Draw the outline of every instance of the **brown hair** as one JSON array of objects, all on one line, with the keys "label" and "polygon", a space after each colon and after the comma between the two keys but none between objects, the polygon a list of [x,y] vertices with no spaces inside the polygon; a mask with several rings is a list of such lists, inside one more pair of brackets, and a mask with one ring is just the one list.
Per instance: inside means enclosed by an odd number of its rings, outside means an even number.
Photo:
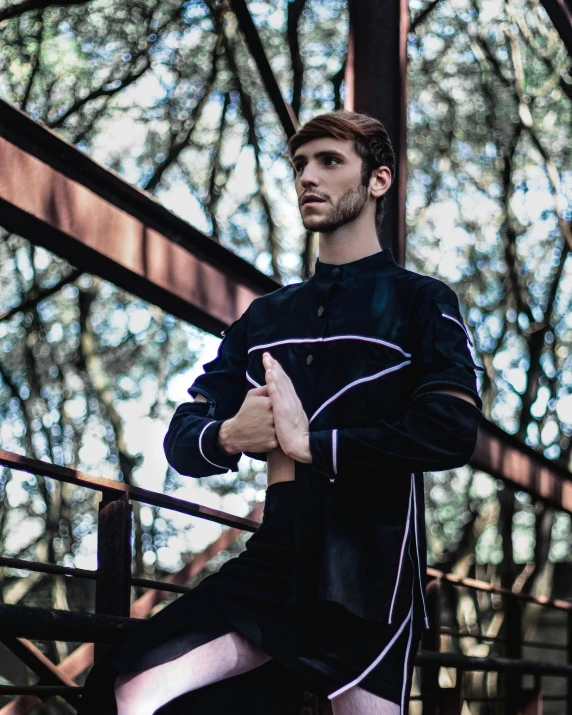
[{"label": "brown hair", "polygon": [[[344,110],[339,110],[318,115],[304,124],[298,132],[292,136],[289,142],[289,156],[293,157],[298,148],[312,140],[325,137],[330,137],[341,140],[353,140],[354,149],[362,161],[362,183],[367,186],[372,173],[376,169],[381,166],[386,166],[391,170],[392,182],[395,176],[396,164],[395,154],[390,139],[384,126],[380,121],[366,114],[351,112]],[[385,208],[387,192],[376,201],[376,227],[379,236]]]}]

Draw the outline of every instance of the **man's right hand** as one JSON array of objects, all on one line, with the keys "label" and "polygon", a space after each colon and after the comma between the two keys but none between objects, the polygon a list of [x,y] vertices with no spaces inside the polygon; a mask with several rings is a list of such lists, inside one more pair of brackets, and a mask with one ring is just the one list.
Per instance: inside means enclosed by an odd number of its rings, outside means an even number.
[{"label": "man's right hand", "polygon": [[229,454],[235,454],[241,452],[265,453],[275,449],[279,446],[275,430],[272,406],[268,393],[267,385],[263,385],[248,391],[239,412],[232,418],[223,422],[219,434],[219,441],[223,450]]}]

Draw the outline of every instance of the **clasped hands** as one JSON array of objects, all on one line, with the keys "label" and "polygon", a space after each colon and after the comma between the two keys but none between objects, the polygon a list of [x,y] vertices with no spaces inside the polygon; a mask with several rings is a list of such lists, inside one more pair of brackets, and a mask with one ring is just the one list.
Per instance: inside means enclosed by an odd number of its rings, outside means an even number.
[{"label": "clasped hands", "polygon": [[311,463],[312,459],[309,446],[309,431],[308,418],[296,393],[291,380],[282,367],[268,352],[263,352],[266,385],[249,390],[238,413],[222,425],[220,437],[221,443],[228,452],[269,452],[280,447],[286,455],[299,462]]},{"label": "clasped hands", "polygon": [[308,418],[296,393],[292,382],[278,361],[266,351],[263,355],[263,364],[265,368],[266,387],[271,404],[278,445],[286,455],[298,462],[311,463],[312,459],[309,445],[309,429]]}]

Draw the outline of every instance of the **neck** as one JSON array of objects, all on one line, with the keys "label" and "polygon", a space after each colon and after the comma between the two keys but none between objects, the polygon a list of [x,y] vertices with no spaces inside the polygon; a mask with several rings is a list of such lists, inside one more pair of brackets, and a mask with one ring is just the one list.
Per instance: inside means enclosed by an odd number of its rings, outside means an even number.
[{"label": "neck", "polygon": [[319,232],[319,258],[321,262],[338,265],[354,261],[372,255],[381,251],[381,247],[377,236],[374,220],[367,214],[358,216],[354,221],[350,222],[331,232],[325,233]]}]

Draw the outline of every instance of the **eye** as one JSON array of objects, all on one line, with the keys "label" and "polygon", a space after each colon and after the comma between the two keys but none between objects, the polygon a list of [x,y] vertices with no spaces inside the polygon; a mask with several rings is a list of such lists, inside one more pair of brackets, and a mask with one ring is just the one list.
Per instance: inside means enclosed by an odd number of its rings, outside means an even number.
[{"label": "eye", "polygon": [[324,157],[324,164],[327,165],[333,165],[340,164],[340,160],[336,157],[332,156],[327,156],[329,157]]},{"label": "eye", "polygon": [[298,164],[294,164],[294,169],[297,174],[298,174],[303,170],[304,166],[304,164],[300,163],[296,163]]}]

